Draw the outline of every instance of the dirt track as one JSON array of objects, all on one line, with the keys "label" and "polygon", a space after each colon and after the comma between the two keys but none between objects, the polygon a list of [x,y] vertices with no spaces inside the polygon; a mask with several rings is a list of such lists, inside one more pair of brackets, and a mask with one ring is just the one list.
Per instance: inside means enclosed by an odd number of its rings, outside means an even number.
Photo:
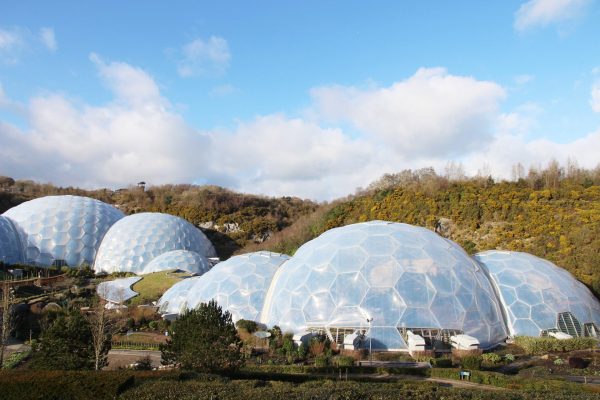
[{"label": "dirt track", "polygon": [[153,367],[157,367],[160,366],[161,355],[160,351],[129,350],[110,350],[108,355],[108,359],[109,365],[104,369],[109,370],[114,370],[126,367],[131,364],[136,362],[140,359],[144,357],[149,356],[152,362]]}]

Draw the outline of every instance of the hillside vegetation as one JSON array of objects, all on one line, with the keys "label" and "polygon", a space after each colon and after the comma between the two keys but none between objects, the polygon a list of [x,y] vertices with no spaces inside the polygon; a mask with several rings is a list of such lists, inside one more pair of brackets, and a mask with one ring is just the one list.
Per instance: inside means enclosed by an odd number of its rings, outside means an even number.
[{"label": "hillside vegetation", "polygon": [[546,170],[531,170],[528,175],[511,182],[495,182],[490,178],[439,177],[431,168],[386,175],[353,198],[324,207],[308,218],[304,218],[266,242],[252,249],[262,248],[293,254],[300,245],[328,229],[358,222],[378,219],[412,224],[427,227],[459,243],[470,253],[491,249],[525,251],[550,260],[568,270],[599,294],[600,290],[600,169],[588,171],[572,167],[565,169],[552,162]]},{"label": "hillside vegetation", "polygon": [[176,185],[153,186],[148,188],[132,187],[115,191],[104,189],[89,191],[70,187],[66,188],[58,187],[48,184],[40,184],[30,181],[16,181],[8,177],[0,177],[0,213],[25,201],[48,195],[77,195],[91,197],[114,205],[127,214],[143,212],[164,212],[184,218],[196,226],[201,227],[214,244],[220,257],[227,258],[235,251],[249,243],[265,241],[276,232],[290,225],[301,217],[313,213],[318,206],[315,202],[292,197],[276,198],[238,193],[216,186]]},{"label": "hillside vegetation", "polygon": [[128,214],[146,211],[164,212],[179,216],[202,228],[213,242],[222,259],[232,254],[264,249],[293,255],[298,247],[329,229],[357,222],[379,219],[427,227],[460,244],[470,253],[491,249],[525,251],[550,260],[568,270],[599,294],[600,290],[600,167],[586,171],[573,164],[563,167],[553,161],[544,169],[532,169],[526,174],[520,165],[514,167],[514,180],[496,182],[490,177],[466,178],[458,165],[451,165],[445,176],[438,175],[430,168],[385,175],[365,189],[346,199],[319,205],[313,202],[290,197],[274,198],[236,193],[216,186],[172,185],[155,186],[146,189],[134,187],[117,191],[103,190],[88,191],[0,178],[0,212],[29,199],[51,194],[75,194],[89,196],[115,205]]}]

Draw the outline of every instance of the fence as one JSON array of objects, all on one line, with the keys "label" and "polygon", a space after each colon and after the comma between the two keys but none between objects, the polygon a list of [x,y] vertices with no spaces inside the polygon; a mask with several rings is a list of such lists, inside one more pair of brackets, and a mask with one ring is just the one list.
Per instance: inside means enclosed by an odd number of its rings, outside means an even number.
[{"label": "fence", "polygon": [[63,281],[67,278],[67,274],[62,274],[57,276],[47,277],[40,277],[18,280],[6,280],[2,281],[2,284],[6,284],[10,287],[17,288],[23,286],[35,286],[39,287],[46,286],[51,286],[56,283]]},{"label": "fence", "polygon": [[136,350],[159,350],[159,343],[145,342],[123,341],[112,341],[112,349]]}]

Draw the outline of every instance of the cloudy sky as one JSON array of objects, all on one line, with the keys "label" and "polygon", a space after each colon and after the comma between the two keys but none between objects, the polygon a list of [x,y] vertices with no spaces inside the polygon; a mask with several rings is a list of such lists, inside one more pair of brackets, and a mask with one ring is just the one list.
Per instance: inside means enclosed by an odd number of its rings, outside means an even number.
[{"label": "cloudy sky", "polygon": [[228,2],[183,1],[21,2],[0,0],[0,175],[64,185],[119,188],[143,180],[151,184],[174,183],[215,184],[246,192],[327,200],[346,195],[389,172],[432,166],[442,173],[448,161],[461,162],[469,175],[485,169],[497,178],[509,178],[512,164],[544,166],[553,158],[563,163],[570,157],[586,168],[600,164],[600,0],[380,1]]}]

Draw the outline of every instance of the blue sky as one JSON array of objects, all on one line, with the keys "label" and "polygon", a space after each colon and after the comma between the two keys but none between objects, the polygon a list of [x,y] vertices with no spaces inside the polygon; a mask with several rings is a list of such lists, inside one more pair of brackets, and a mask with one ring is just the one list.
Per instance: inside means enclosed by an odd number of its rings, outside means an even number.
[{"label": "blue sky", "polygon": [[544,165],[551,159],[576,159],[582,167],[595,167],[600,161],[600,2],[592,0],[533,0],[529,1],[478,1],[310,2],[149,2],[0,2],[0,174],[67,185],[120,187],[143,180],[156,184],[171,182],[213,183],[248,192],[327,199],[342,196],[388,172],[432,165],[442,173],[448,161],[461,162],[468,175],[483,171],[508,179],[512,164]]}]

